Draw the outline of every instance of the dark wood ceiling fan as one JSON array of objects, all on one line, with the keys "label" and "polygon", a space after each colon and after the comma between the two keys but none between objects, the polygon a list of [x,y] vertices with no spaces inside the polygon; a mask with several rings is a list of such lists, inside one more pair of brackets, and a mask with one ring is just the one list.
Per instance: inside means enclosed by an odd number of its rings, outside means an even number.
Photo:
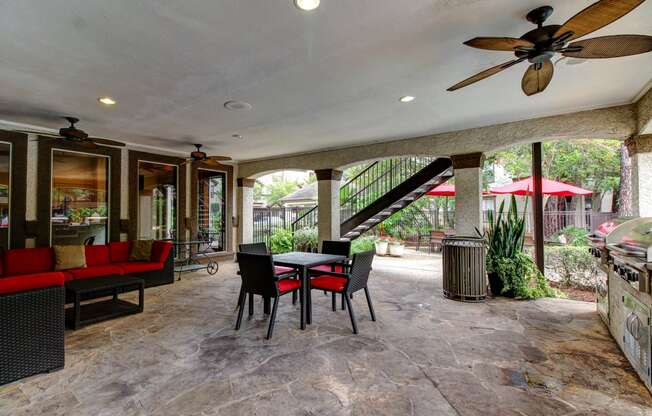
[{"label": "dark wood ceiling fan", "polygon": [[75,124],[80,121],[79,118],[67,116],[63,118],[69,122],[70,126],[59,129],[59,135],[48,132],[36,130],[14,130],[23,133],[28,133],[57,138],[66,141],[76,143],[83,147],[91,149],[96,149],[98,144],[112,146],[125,147],[124,143],[108,139],[95,137],[91,137],[84,131],[75,127]]},{"label": "dark wood ceiling fan", "polygon": [[233,158],[226,156],[209,156],[204,152],[200,149],[204,146],[201,144],[194,144],[196,150],[190,153],[190,157],[186,159],[186,163],[201,162],[205,165],[217,167],[220,166],[220,162],[229,161]]},{"label": "dark wood ceiling fan", "polygon": [[551,60],[558,52],[565,57],[590,59],[613,58],[640,54],[652,51],[652,36],[638,35],[623,35],[607,36],[570,42],[600,29],[619,19],[642,4],[646,0],[600,0],[578,13],[562,25],[542,25],[552,14],[553,8],[549,6],[540,7],[529,12],[526,19],[539,27],[518,38],[502,37],[478,37],[465,42],[465,45],[481,49],[514,52],[516,59],[488,69],[472,76],[450,87],[447,91],[454,91],[489,77],[522,62],[527,60],[530,64],[522,80],[522,89],[525,94],[530,96],[544,91],[551,81],[554,74],[554,67]]}]

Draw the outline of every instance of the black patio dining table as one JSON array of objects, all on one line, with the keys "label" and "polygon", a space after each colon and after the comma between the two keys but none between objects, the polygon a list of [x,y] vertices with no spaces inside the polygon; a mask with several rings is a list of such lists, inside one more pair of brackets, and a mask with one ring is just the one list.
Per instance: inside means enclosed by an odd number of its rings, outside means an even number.
[{"label": "black patio dining table", "polygon": [[311,324],[311,307],[307,301],[310,289],[309,284],[309,278],[308,269],[319,266],[342,262],[346,260],[346,256],[325,254],[300,252],[290,252],[288,253],[273,255],[273,261],[275,265],[296,268],[298,271],[304,288],[302,301],[305,309],[301,315],[301,329],[305,329],[306,323]]}]

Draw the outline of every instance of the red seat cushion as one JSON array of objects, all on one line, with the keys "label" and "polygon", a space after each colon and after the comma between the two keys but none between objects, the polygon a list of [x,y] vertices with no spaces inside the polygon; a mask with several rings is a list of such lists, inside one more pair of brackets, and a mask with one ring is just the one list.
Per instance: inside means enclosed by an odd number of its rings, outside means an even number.
[{"label": "red seat cushion", "polygon": [[275,274],[278,275],[289,273],[291,273],[295,271],[294,269],[290,267],[280,266],[275,266]]},{"label": "red seat cushion", "polygon": [[347,283],[348,279],[341,277],[324,275],[319,277],[311,279],[310,282],[311,288],[339,292],[343,291]]},{"label": "red seat cushion", "polygon": [[152,245],[151,260],[152,262],[165,263],[172,249],[172,243],[165,241],[154,241]]},{"label": "red seat cushion", "polygon": [[85,255],[87,267],[102,265],[106,265],[110,263],[110,251],[108,245],[85,245]]},{"label": "red seat cushion", "polygon": [[276,282],[280,293],[285,293],[299,289],[301,286],[301,281],[296,279],[282,279]]},{"label": "red seat cushion", "polygon": [[54,254],[52,248],[28,248],[24,249],[13,249],[5,252],[4,261],[4,275],[9,276],[50,272],[54,271]]},{"label": "red seat cushion", "polygon": [[325,265],[317,266],[313,268],[309,269],[311,270],[309,271],[333,272],[332,271],[340,273],[344,272],[341,264],[337,264],[333,266],[335,266],[335,270],[332,269],[333,265]]},{"label": "red seat cushion", "polygon": [[44,272],[46,273],[41,273],[4,277],[0,278],[0,294],[8,294],[55,286],[63,286],[65,278],[63,273],[59,272]]},{"label": "red seat cushion", "polygon": [[73,280],[85,279],[113,275],[123,275],[123,269],[120,267],[111,264],[111,265],[96,266],[84,268],[72,269],[66,271],[73,275]]},{"label": "red seat cushion", "polygon": [[124,274],[125,274],[154,271],[161,270],[164,268],[164,264],[159,262],[125,262],[121,263],[113,263],[112,266],[116,266],[122,269]]},{"label": "red seat cushion", "polygon": [[132,245],[130,241],[125,241],[123,242],[112,242],[109,244],[110,254],[110,259],[111,263],[128,262],[131,249],[131,245]]}]

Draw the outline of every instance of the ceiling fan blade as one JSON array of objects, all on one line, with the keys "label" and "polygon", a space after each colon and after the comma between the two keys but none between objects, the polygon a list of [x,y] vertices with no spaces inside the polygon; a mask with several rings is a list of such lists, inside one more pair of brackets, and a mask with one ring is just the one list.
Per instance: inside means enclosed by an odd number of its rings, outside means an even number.
[{"label": "ceiling fan blade", "polygon": [[595,31],[617,20],[630,12],[646,0],[600,0],[581,11],[570,19],[555,33],[555,37],[561,36],[568,32],[573,32],[573,35],[567,40],[577,39]]},{"label": "ceiling fan blade", "polygon": [[569,49],[578,47],[582,50],[563,51],[563,55],[569,57],[587,59],[593,59],[610,58],[628,56],[646,53],[652,51],[652,36],[640,35],[615,35],[582,40],[568,45]]},{"label": "ceiling fan blade", "polygon": [[208,159],[217,162],[224,161],[228,161],[232,160],[232,158],[227,156],[209,156]]},{"label": "ceiling fan blade", "polygon": [[545,90],[553,78],[554,72],[554,66],[549,59],[542,64],[532,64],[526,72],[522,80],[522,91],[528,96],[534,95]]},{"label": "ceiling fan blade", "polygon": [[79,141],[75,141],[76,144],[87,149],[97,149],[98,146],[93,141],[89,140],[83,140]]},{"label": "ceiling fan blade", "polygon": [[447,89],[447,91],[454,91],[460,89],[496,74],[527,59],[525,58],[519,58],[488,69],[483,71],[468,78],[462,81]]},{"label": "ceiling fan blade", "polygon": [[89,137],[87,140],[94,142],[98,144],[113,146],[121,147],[125,147],[127,145],[124,143],[108,139],[92,137]]},{"label": "ceiling fan blade", "polygon": [[463,43],[471,47],[482,49],[500,51],[508,51],[512,52],[517,48],[533,48],[535,45],[531,42],[523,39],[504,37],[477,37]]}]

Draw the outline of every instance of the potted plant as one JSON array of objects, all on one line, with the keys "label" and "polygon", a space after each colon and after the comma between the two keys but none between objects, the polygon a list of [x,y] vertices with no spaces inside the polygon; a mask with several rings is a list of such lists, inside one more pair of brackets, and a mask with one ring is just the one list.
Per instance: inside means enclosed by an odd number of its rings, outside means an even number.
[{"label": "potted plant", "polygon": [[405,246],[404,241],[399,238],[400,239],[393,239],[393,240],[389,242],[389,255],[392,256],[400,257],[404,254]]},{"label": "potted plant", "polygon": [[[488,229],[485,237],[487,245],[487,252],[486,263],[490,288],[493,295],[503,295],[508,297],[533,298],[544,296],[555,296],[555,291],[550,288],[544,276],[539,272],[531,258],[524,251],[525,229],[526,224],[525,215],[519,216],[515,197],[512,195],[510,206],[506,214],[504,210],[504,201],[500,205],[495,217],[492,211],[488,211]],[[523,212],[527,212],[527,201]]]},{"label": "potted plant", "polygon": [[381,236],[378,240],[375,241],[375,244],[376,254],[380,256],[384,256],[388,254],[389,239],[385,237]]}]

